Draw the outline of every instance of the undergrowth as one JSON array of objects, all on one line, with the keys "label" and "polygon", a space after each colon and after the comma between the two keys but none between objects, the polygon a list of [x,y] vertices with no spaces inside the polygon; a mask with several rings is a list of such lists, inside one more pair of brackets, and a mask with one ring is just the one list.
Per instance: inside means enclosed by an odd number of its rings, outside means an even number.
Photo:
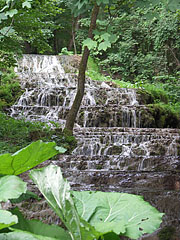
[{"label": "undergrowth", "polygon": [[58,128],[53,129],[45,123],[39,122],[31,122],[23,120],[17,120],[9,117],[4,114],[5,113],[0,112],[0,154],[8,152],[13,153],[26,146],[32,142],[40,139],[44,141],[55,141],[57,144],[62,146],[66,148],[69,152],[74,149],[76,145],[76,141],[74,137],[72,136],[67,135],[63,133],[60,127]]},{"label": "undergrowth", "polygon": [[12,105],[19,97],[22,93],[21,87],[18,79],[12,68],[8,68],[7,70],[1,71],[0,72],[0,110],[3,110]]}]

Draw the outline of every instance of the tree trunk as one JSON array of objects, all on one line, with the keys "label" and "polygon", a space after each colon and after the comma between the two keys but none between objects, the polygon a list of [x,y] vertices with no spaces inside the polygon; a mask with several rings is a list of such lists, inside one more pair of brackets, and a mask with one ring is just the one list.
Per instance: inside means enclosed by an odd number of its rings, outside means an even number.
[{"label": "tree trunk", "polygon": [[75,55],[77,54],[76,43],[75,44],[76,31],[78,30],[79,26],[79,16],[75,18],[73,16],[72,23],[72,30],[71,37],[68,47],[68,51],[71,51],[73,46],[74,46],[74,51]]},{"label": "tree trunk", "polygon": [[[84,95],[85,83],[85,72],[87,67],[87,63],[90,52],[88,48],[86,47],[84,47],[84,49],[82,57],[79,68],[78,81],[78,83],[76,95],[72,106],[68,114],[66,121],[65,129],[64,130],[70,132],[68,133],[73,134],[74,122],[75,124],[76,117],[78,112]],[[96,27],[96,22],[99,11],[99,7],[95,2],[95,4],[92,11],[90,27],[89,26],[88,38],[93,38],[93,31]]]}]

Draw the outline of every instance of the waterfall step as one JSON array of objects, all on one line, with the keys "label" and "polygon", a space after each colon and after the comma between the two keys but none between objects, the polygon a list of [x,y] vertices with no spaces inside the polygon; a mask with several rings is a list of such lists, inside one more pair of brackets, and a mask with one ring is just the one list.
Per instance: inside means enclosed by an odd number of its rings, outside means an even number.
[{"label": "waterfall step", "polygon": [[[117,171],[113,170],[109,171],[96,170],[94,171],[84,170],[79,171],[69,170],[64,172],[64,176],[71,184],[71,186],[75,188],[77,186],[83,190],[85,186],[87,190],[91,190],[95,189],[106,191],[103,189],[109,189],[109,191],[119,191],[121,188],[121,191],[132,190],[138,190],[147,192],[150,191],[164,191],[162,190],[169,191],[176,191],[176,183],[180,182],[180,177],[179,173],[165,172],[145,172],[133,171],[135,172]],[[151,187],[151,190],[148,188]]]},{"label": "waterfall step", "polygon": [[152,156],[169,156],[167,155],[176,156],[180,156],[180,137],[179,130],[175,129],[160,129],[156,128],[152,129],[130,128],[83,128],[76,130],[75,135],[78,142],[78,146],[73,152],[73,154],[78,155],[91,155],[89,156],[98,155],[119,155],[122,157],[132,157],[143,156],[147,157]]},{"label": "waterfall step", "polygon": [[[130,127],[137,128],[135,127],[148,128],[153,128],[158,126],[158,121],[156,121],[153,115],[146,105],[141,105],[136,106],[126,105],[104,105],[85,106],[85,105],[80,108],[80,110],[78,114],[76,123],[82,127]],[[71,100],[71,95],[65,99],[58,98],[60,99],[52,98],[50,102],[48,96],[43,100],[44,104],[41,103],[43,98],[40,94],[39,96],[39,104],[32,103],[32,98],[24,98],[20,99],[18,104],[14,105],[11,109],[11,116],[20,118],[23,111],[23,116],[29,120],[40,120],[48,122],[49,120],[58,122],[66,119],[69,109],[69,104]],[[176,120],[171,119],[165,124],[170,127],[174,125]]]},{"label": "waterfall step", "polygon": [[112,134],[122,134],[128,132],[126,133],[138,134],[142,135],[147,134],[147,133],[152,135],[157,134],[162,134],[166,135],[166,134],[179,136],[180,138],[180,129],[166,128],[141,128],[123,127],[110,127],[112,128],[106,127],[85,127],[83,128],[76,128],[75,127],[74,132],[76,136],[83,134],[81,135],[86,136],[93,134],[98,135],[108,134],[109,136],[110,132]]},{"label": "waterfall step", "polygon": [[73,155],[62,155],[58,161],[53,161],[53,164],[59,165],[63,170],[71,170],[69,171],[84,170],[90,171],[99,170],[105,170],[109,171],[109,170],[132,171],[166,171],[180,171],[180,157],[178,156],[141,156],[131,157],[115,155],[104,155],[93,156],[81,155],[77,156]]}]

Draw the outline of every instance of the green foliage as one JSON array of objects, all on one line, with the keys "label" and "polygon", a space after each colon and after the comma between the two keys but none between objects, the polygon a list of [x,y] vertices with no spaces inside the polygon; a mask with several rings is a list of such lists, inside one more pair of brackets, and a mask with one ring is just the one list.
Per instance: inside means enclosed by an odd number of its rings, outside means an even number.
[{"label": "green foliage", "polygon": [[21,213],[19,212],[18,208],[14,208],[16,209],[11,210],[11,214],[12,213],[17,216],[18,216],[18,224],[13,225],[11,229],[15,231],[19,230],[22,231],[28,232],[34,235],[42,236],[42,240],[43,238],[43,236],[55,239],[64,239],[71,240],[71,238],[69,234],[62,228],[56,225],[51,225],[45,224],[40,221],[36,220],[31,220],[25,219]]},{"label": "green foliage", "polygon": [[[136,239],[144,233],[151,233],[159,227],[161,220],[163,214],[159,213],[156,209],[142,199],[142,197],[129,194],[122,193],[84,192],[80,192],[70,191],[70,185],[63,177],[60,168],[54,165],[50,165],[41,169],[32,170],[29,175],[37,185],[49,204],[61,219],[67,229],[65,230],[53,225],[47,225],[36,220],[26,220],[16,208],[10,212],[0,209],[1,214],[0,221],[0,229],[4,228],[4,234],[1,230],[0,237],[1,240],[11,239],[9,240],[24,239],[41,240],[45,239],[49,240],[58,239],[71,240],[69,239],[80,240],[91,240],[98,239],[102,236],[104,240],[110,237],[114,240],[120,239],[118,235],[131,237],[132,239]],[[11,198],[18,198],[21,194],[26,192],[26,184],[19,178],[15,176],[5,176],[0,179],[1,182],[0,187],[1,197],[0,201],[6,201]],[[16,155],[23,153],[26,155],[28,148],[30,155],[34,150],[37,154],[35,145],[30,146],[15,154]],[[49,149],[47,143],[44,147],[45,152],[48,153]],[[37,153],[44,156],[43,152]],[[25,171],[29,169],[26,165]],[[6,155],[7,159],[9,156],[7,153]],[[51,153],[49,153],[49,157],[51,157]]]},{"label": "green foliage", "polygon": [[[15,103],[15,102],[22,93],[21,87],[16,75],[12,69],[13,68],[10,68],[4,71],[5,70],[3,70],[0,75],[0,110],[4,110],[8,107]],[[8,64],[13,64],[10,62],[8,62],[4,64],[4,66]]]},{"label": "green foliage", "polygon": [[[9,211],[3,210],[0,209],[0,230],[8,227],[17,223],[18,221],[17,216],[11,214]],[[1,236],[0,238],[1,240]]]},{"label": "green foliage", "polygon": [[[64,148],[55,146],[55,143],[44,143],[40,141],[37,141],[28,146],[12,155],[8,154],[0,155],[0,174],[6,175],[13,174],[13,175],[1,177],[0,180],[0,202],[6,202],[10,199],[18,199],[21,195],[26,193],[27,189],[27,183],[23,182],[19,177],[15,176],[14,175],[22,173],[44,161],[50,158],[58,153],[63,153],[66,151]],[[14,234],[9,233],[7,237],[6,233],[0,235],[0,239],[24,239],[28,236],[28,239],[43,239],[57,239],[55,236],[58,235],[58,237],[64,237],[67,239],[68,234],[62,229],[55,226],[48,226],[44,224],[37,221],[33,221],[25,220],[22,216],[17,209],[13,211],[14,215],[10,212],[2,209],[0,204],[0,229],[6,229],[11,226],[19,222],[12,230],[18,232]],[[40,237],[38,236],[38,232],[43,230]],[[23,233],[22,230],[31,232],[33,233]],[[50,238],[46,237],[46,236],[50,235]],[[17,230],[20,228],[21,230]],[[43,238],[42,235],[45,237]]]},{"label": "green foliage", "polygon": [[59,5],[60,5],[59,1],[55,0],[45,0],[41,1],[37,0],[35,1],[27,0],[25,1],[9,1],[9,4],[4,3],[0,3],[0,9],[2,5],[3,10],[4,9],[0,15],[0,25],[2,29],[0,33],[1,49],[6,50],[10,50],[14,52],[18,52],[23,50],[25,47],[25,51],[30,51],[42,53],[48,52],[52,52],[52,46],[53,42],[51,40],[54,35],[54,31],[55,31],[61,28],[60,23],[57,19],[63,10]]},{"label": "green foliage", "polygon": [[6,202],[10,199],[14,199],[19,197],[21,194],[26,192],[27,188],[26,183],[21,180],[21,179],[16,176],[5,176],[1,178],[0,179],[0,202]]},{"label": "green foliage", "polygon": [[155,126],[161,128],[169,128],[171,127],[176,128],[180,128],[180,121],[179,123],[180,115],[180,108],[177,110],[169,104],[158,103],[156,104],[149,104],[148,107],[151,113],[155,120]]},{"label": "green foliage", "polygon": [[60,55],[73,55],[74,54],[73,51],[68,51],[66,47],[65,47],[61,49],[61,53],[58,54]]},{"label": "green foliage", "polygon": [[75,137],[63,133],[59,125],[52,129],[47,124],[40,122],[31,122],[23,120],[17,120],[13,118],[11,118],[0,112],[0,153],[4,153],[9,152],[13,153],[22,148],[26,146],[32,142],[40,139],[46,142],[51,141],[55,141],[57,145],[61,146],[65,148],[70,152],[74,149],[76,145],[76,141]]},{"label": "green foliage", "polygon": [[[144,201],[142,197],[130,194],[122,193],[92,192],[79,192],[73,191],[73,195],[75,198],[75,203],[77,210],[81,217],[90,223],[97,231],[105,233],[111,232],[132,238],[132,239],[136,239],[145,233],[151,233],[159,227],[162,215],[155,208],[151,207],[148,203]],[[144,219],[144,221],[141,220]]]},{"label": "green foliage", "polygon": [[157,120],[155,126],[164,127],[171,127],[178,128],[180,127],[179,123],[180,115],[180,92],[179,77],[164,76],[154,77],[155,83],[151,83],[147,81],[136,78],[133,83],[128,81],[117,80],[113,80],[110,76],[106,76],[101,73],[97,63],[91,56],[88,62],[88,69],[87,74],[91,79],[101,81],[111,81],[112,84],[114,84],[114,87],[127,88],[134,88],[138,89],[137,91],[141,96],[142,100],[145,101],[141,104],[150,104],[149,107],[152,113]]},{"label": "green foliage", "polygon": [[[130,13],[118,11],[115,16],[109,20],[104,28],[110,24],[112,25],[111,32],[113,34],[118,34],[118,39],[106,53],[99,57],[101,61],[102,68],[108,70],[116,77],[126,80],[128,77],[131,82],[135,78],[151,80],[155,76],[160,76],[170,74],[176,74],[177,70],[179,67],[179,48],[180,44],[179,31],[179,22],[177,14],[166,11],[163,7],[158,7],[156,10],[159,17],[153,18],[149,20],[146,19],[146,15],[155,11],[155,8],[150,8],[145,10],[139,9],[135,10],[129,9]],[[99,27],[103,28],[103,24]]]},{"label": "green foliage", "polygon": [[[52,165],[49,166],[41,169],[31,171],[30,176],[37,185],[49,204],[61,219],[70,233],[73,239],[87,239],[91,240],[112,232],[116,235],[122,234],[121,235],[136,239],[144,233],[151,233],[157,229],[161,222],[162,215],[154,208],[144,201],[141,197],[129,194],[119,193],[88,192],[70,192],[70,187],[68,181],[63,179],[61,171],[59,167]],[[128,207],[125,207],[126,203]]]},{"label": "green foliage", "polygon": [[100,69],[99,69],[98,65],[94,59],[90,56],[88,60],[88,62],[86,74],[88,76],[93,80],[102,81],[107,81],[112,80],[108,75],[107,77],[100,73]]},{"label": "green foliage", "polygon": [[0,51],[0,68],[1,72],[3,70],[5,70],[11,67],[15,67],[16,66],[16,62],[14,54],[12,52],[8,52],[1,50]]},{"label": "green foliage", "polygon": [[[0,202],[6,202],[10,199],[14,199],[19,197],[21,194],[26,192],[27,188],[26,183],[25,183],[19,178],[15,176],[5,176],[1,178],[0,179]],[[16,223],[18,222],[17,216],[13,215],[8,211],[4,210],[1,209],[1,203],[0,205],[0,229],[3,229],[15,224]]]},{"label": "green foliage", "polygon": [[45,143],[40,140],[35,142],[34,142],[22,149],[12,155],[8,153],[6,154],[0,155],[0,174],[7,175],[18,175],[36,166],[41,163],[58,154],[59,153],[63,153],[67,150],[62,147],[56,147],[56,143],[54,142]]}]

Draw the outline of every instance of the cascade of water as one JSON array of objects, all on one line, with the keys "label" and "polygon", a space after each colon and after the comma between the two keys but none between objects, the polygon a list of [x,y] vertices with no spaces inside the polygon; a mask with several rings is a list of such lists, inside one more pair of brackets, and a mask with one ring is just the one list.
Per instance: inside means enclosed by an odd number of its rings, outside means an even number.
[{"label": "cascade of water", "polygon": [[[178,218],[177,214],[180,210],[179,204],[180,198],[180,194],[174,191],[175,185],[180,179],[180,175],[175,171],[180,168],[180,160],[179,156],[180,142],[179,131],[175,129],[164,129],[148,128],[141,119],[143,119],[146,108],[138,103],[135,89],[125,89],[113,88],[108,82],[103,83],[87,79],[85,94],[77,120],[78,128],[75,128],[74,134],[78,142],[78,147],[68,156],[62,156],[55,163],[61,166],[65,175],[71,183],[72,188],[79,190],[95,190],[120,191],[134,193],[143,195],[163,212],[167,214],[166,221],[176,222]],[[21,80],[22,85],[25,91],[17,103],[12,109],[11,115],[17,117],[21,115],[28,119],[34,119],[44,121],[52,120],[60,122],[64,125],[67,113],[72,104],[76,91],[77,76],[74,74],[66,74],[60,62],[58,56],[47,56],[25,55],[16,70]],[[174,208],[172,202],[178,202],[177,207]],[[141,112],[142,107],[144,112]]]}]

